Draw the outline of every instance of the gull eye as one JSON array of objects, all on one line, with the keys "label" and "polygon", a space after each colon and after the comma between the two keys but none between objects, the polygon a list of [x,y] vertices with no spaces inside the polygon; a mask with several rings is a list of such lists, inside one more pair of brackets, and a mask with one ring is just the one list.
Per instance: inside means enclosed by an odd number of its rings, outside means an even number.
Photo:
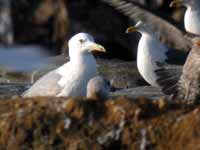
[{"label": "gull eye", "polygon": [[84,39],[80,39],[79,41],[80,43],[84,43]]}]

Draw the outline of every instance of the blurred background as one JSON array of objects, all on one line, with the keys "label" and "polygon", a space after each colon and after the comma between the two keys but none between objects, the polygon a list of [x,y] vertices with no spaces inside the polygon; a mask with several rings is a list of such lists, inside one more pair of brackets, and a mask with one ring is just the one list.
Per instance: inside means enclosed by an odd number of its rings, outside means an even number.
[{"label": "blurred background", "polygon": [[[125,32],[127,27],[135,24],[135,20],[132,20],[111,6],[101,0],[0,0],[0,95],[3,97],[8,97],[14,95],[20,95],[27,87],[25,83],[34,83],[38,78],[67,61],[68,51],[67,42],[73,35],[79,32],[87,32],[94,36],[96,42],[103,45],[107,51],[105,54],[95,54],[97,60],[99,73],[107,77],[115,87],[125,88],[141,86],[147,84],[143,79],[138,72],[134,61],[136,57],[138,41],[140,37],[140,33],[126,34]],[[170,8],[169,5],[172,0],[125,0],[128,2],[132,2],[137,6],[146,10],[166,20],[174,25],[184,32],[183,25],[183,20],[184,8]],[[172,39],[173,33],[172,36],[166,37],[175,43],[178,41]],[[16,85],[16,83],[22,83],[22,85]]]},{"label": "blurred background", "polygon": [[[110,6],[100,0],[29,0],[0,0],[0,12],[2,17],[0,17],[1,21],[0,26],[4,26],[6,27],[0,27],[0,33],[3,28],[6,33],[2,33],[0,40],[2,44],[15,44],[38,45],[44,47],[52,55],[63,54],[67,56],[68,52],[66,42],[70,37],[79,32],[87,32],[93,35],[98,43],[100,43],[105,46],[108,52],[100,57],[111,58],[117,58],[125,60],[131,60],[135,59],[136,51],[132,51],[137,47],[137,42],[140,35],[136,34],[126,35],[125,31],[128,26],[134,24],[128,18]],[[183,29],[183,19],[184,8],[175,9],[169,7],[170,0],[131,0],[157,15],[167,20],[181,29]]]},{"label": "blurred background", "polygon": [[[68,60],[68,49],[67,42],[72,36],[80,32],[86,32],[94,36],[96,42],[101,44],[106,48],[107,52],[104,54],[94,54],[97,58],[97,62],[100,67],[100,73],[102,73],[115,82],[121,81],[120,84],[127,81],[128,85],[125,84],[124,87],[130,87],[129,83],[138,79],[132,79],[138,76],[142,82],[143,80],[138,73],[135,63],[126,61],[134,61],[136,57],[138,41],[140,37],[140,33],[126,34],[125,32],[127,27],[135,24],[135,20],[129,18],[119,11],[101,0],[18,0],[0,0],[0,83],[26,81],[33,83],[37,78],[51,70],[54,69]],[[174,25],[179,29],[184,32],[183,23],[183,17],[185,8],[170,8],[169,5],[172,0],[124,0],[127,2],[132,2],[136,6],[156,15],[160,17]],[[167,38],[176,44],[178,42],[172,38],[174,32]],[[133,68],[131,72],[129,68]],[[138,85],[143,85],[143,83]]]}]

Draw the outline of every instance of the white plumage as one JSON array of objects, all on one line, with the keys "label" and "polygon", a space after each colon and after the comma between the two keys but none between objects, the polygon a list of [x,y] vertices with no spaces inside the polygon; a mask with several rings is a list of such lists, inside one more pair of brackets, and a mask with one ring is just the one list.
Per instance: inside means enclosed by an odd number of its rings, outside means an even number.
[{"label": "white plumage", "polygon": [[150,85],[155,86],[157,87],[158,85],[156,82],[157,79],[154,71],[158,68],[157,62],[159,62],[164,63],[167,58],[165,54],[167,51],[166,47],[161,43],[160,44],[154,36],[147,33],[142,32],[142,36],[139,42],[138,48],[137,59],[137,66],[139,71],[142,76]]},{"label": "white plumage", "polygon": [[190,7],[188,8],[187,8],[184,19],[184,23],[186,31],[190,32],[191,33],[200,35],[200,10],[194,10]]},{"label": "white plumage", "polygon": [[69,47],[69,51],[70,61],[55,70],[52,71],[48,73],[37,81],[29,90],[25,92],[24,97],[47,96],[54,96],[58,97],[65,96],[86,96],[86,90],[87,84],[90,79],[95,76],[97,72],[95,59],[91,53],[91,51],[96,50],[96,51],[105,52],[105,50],[102,46],[95,43],[93,38],[91,35],[84,33],[79,33],[71,38],[69,41],[68,45]]},{"label": "white plumage", "polygon": [[75,63],[70,61],[69,63],[63,65],[63,66],[56,70],[56,71],[61,77],[61,78],[58,82],[59,86],[64,87],[57,96],[86,96],[86,87],[89,80],[96,75],[97,71],[96,66],[96,62],[92,54],[85,54],[87,55],[83,55],[81,58],[77,59],[77,62]]},{"label": "white plumage", "polygon": [[182,5],[186,7],[187,9],[184,16],[184,22],[185,30],[188,32],[195,34],[200,35],[200,1],[198,0],[173,0],[170,5],[170,6],[175,7]]},{"label": "white plumage", "polygon": [[148,27],[142,22],[140,21],[133,27],[131,27],[127,29],[127,32],[133,32],[137,30],[138,31],[142,34],[142,36],[139,41],[138,47],[137,58],[137,66],[139,71],[141,75],[149,84],[153,86],[158,87],[158,85],[156,81],[157,79],[157,77],[154,71],[159,68],[159,63],[165,63],[165,61],[167,58],[166,52],[168,51],[167,47],[166,47],[161,43],[157,37],[157,35],[149,30],[148,31]]}]

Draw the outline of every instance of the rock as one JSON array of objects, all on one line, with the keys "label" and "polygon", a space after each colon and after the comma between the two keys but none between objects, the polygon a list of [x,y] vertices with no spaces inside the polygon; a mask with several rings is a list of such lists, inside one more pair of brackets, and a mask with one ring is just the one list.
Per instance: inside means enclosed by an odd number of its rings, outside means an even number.
[{"label": "rock", "polygon": [[111,93],[110,95],[111,97],[122,96],[126,96],[132,98],[145,97],[149,99],[156,99],[161,97],[165,95],[161,92],[161,89],[155,87],[149,86],[138,86],[140,87],[130,88],[119,90],[116,91]]},{"label": "rock", "polygon": [[[147,84],[142,78],[137,70],[136,62],[132,61],[126,61],[115,59],[107,59],[97,58],[98,70],[98,71],[100,75],[104,75],[106,77],[111,81],[113,86],[120,88],[129,88],[138,86],[143,85],[147,85]],[[49,65],[45,65],[44,67],[39,67],[32,72],[28,73],[17,73],[7,70],[4,68],[0,69],[0,72],[2,72],[2,77],[4,77],[4,79],[9,79],[11,83],[12,82],[16,82],[16,77],[17,79],[21,78],[25,80],[20,80],[20,82],[26,82],[30,83],[31,80],[35,81],[43,75],[52,70],[58,67],[68,60],[68,58],[64,59],[63,56],[59,56],[54,58],[53,57],[49,59]],[[10,76],[12,77],[14,78],[10,78]]]},{"label": "rock", "polygon": [[[200,118],[198,117],[200,112],[198,105],[186,110],[178,103],[168,104],[167,109],[160,109],[154,102],[147,99],[136,99],[118,98],[120,97],[99,103],[99,101],[87,101],[79,99],[55,98],[43,98],[21,99],[16,99],[0,101],[0,127],[1,131],[0,138],[0,149],[44,149],[63,149],[76,150],[80,149],[85,150],[92,148],[93,149],[160,149],[165,149],[167,144],[167,149],[198,149],[198,145],[200,137],[199,128]],[[185,140],[188,143],[185,145]]]},{"label": "rock", "polygon": [[[137,69],[136,63],[133,61],[125,61],[114,59],[97,59],[98,68],[99,74],[104,76],[110,80],[112,85],[117,89],[109,95],[114,96],[126,96],[130,97],[135,98],[142,96],[152,99],[153,98],[158,98],[162,96],[163,96],[163,94],[159,88],[152,87],[147,84],[140,75]],[[2,81],[8,81],[11,83],[15,83],[22,84],[19,86],[23,86],[23,82],[24,84],[25,82],[23,90],[27,89],[26,84],[27,86],[27,83],[31,84],[31,81],[35,82],[35,81],[43,75],[59,66],[59,65],[63,63],[57,63],[53,62],[52,64],[50,63],[47,67],[36,70],[32,73],[27,74],[21,73],[8,72],[4,73],[2,71]],[[13,87],[8,84],[8,87],[3,86],[2,89],[4,89],[4,96],[6,96],[6,94],[11,95],[6,92],[7,91],[11,90],[6,88],[10,88],[13,89],[17,88],[15,86]],[[21,92],[17,93],[13,93],[14,95],[16,94],[20,96]],[[172,65],[168,67],[176,67],[176,65]],[[3,83],[8,83],[6,82],[0,82]],[[1,84],[0,87],[1,89]]]},{"label": "rock", "polygon": [[29,85],[28,84],[24,84],[23,82],[23,84],[15,83],[1,83],[0,86],[0,100],[5,99],[16,97],[20,96],[23,92],[29,88]]},{"label": "rock", "polygon": [[99,74],[101,74],[107,77],[111,82],[111,83],[114,87],[121,88],[130,88],[145,85],[147,85],[146,81],[144,81],[144,80],[139,73],[135,61],[125,61],[113,59],[100,59],[96,61],[99,66],[98,69],[99,70]]}]

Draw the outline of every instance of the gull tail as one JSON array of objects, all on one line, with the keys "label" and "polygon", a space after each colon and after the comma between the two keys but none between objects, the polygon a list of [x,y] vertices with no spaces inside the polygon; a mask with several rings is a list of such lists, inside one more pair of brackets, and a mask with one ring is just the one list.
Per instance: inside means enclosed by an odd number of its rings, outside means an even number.
[{"label": "gull tail", "polygon": [[163,66],[156,70],[155,71],[156,75],[158,76],[157,81],[157,82],[162,89],[162,90],[164,94],[173,96],[173,98],[176,98],[178,95],[178,90],[179,84],[178,84],[182,71],[182,66],[177,66],[165,65],[167,66]]}]

